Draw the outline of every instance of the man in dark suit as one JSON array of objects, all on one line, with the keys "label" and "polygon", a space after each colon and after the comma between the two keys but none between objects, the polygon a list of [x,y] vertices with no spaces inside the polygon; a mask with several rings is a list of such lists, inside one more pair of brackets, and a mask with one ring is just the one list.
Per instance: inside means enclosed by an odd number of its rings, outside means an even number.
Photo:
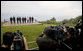
[{"label": "man in dark suit", "polygon": [[24,19],[24,20],[26,24],[26,16]]},{"label": "man in dark suit", "polygon": [[29,20],[31,24],[31,17],[29,17]]},{"label": "man in dark suit", "polygon": [[15,25],[15,21],[16,21],[14,16],[13,19]]},{"label": "man in dark suit", "polygon": [[18,25],[19,18],[17,16],[17,23]]},{"label": "man in dark suit", "polygon": [[10,19],[11,24],[12,24],[13,18],[11,16]]},{"label": "man in dark suit", "polygon": [[34,20],[34,19],[32,16],[32,24]]},{"label": "man in dark suit", "polygon": [[21,24],[21,17],[19,17],[19,20]]}]

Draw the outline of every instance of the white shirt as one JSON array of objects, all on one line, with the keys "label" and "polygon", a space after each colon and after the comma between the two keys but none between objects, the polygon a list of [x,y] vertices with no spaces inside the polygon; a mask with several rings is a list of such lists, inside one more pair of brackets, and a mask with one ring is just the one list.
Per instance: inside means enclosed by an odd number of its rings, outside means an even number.
[{"label": "white shirt", "polygon": [[28,20],[29,20],[29,17],[25,18]]}]

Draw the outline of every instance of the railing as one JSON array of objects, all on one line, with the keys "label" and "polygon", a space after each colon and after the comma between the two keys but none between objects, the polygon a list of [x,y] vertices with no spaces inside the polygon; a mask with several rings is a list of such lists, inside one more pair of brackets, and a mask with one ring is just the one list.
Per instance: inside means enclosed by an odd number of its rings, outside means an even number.
[{"label": "railing", "polygon": [[[28,48],[30,49],[27,50],[38,50],[39,49],[36,43],[36,41],[34,41],[26,43],[28,44]],[[34,48],[34,46],[35,46],[35,47]]]},{"label": "railing", "polygon": [[[31,41],[33,42],[29,42],[27,43],[28,47],[28,50],[38,50],[39,49],[37,45],[36,41]],[[14,45],[12,43],[11,50],[14,50]]]}]

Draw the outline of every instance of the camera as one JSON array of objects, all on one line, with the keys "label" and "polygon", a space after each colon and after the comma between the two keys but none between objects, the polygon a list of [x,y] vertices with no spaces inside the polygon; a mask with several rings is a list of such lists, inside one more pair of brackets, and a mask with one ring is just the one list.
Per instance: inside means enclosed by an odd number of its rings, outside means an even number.
[{"label": "camera", "polygon": [[51,31],[55,33],[52,34],[54,34],[55,40],[62,40],[64,36],[64,32],[65,33],[62,26],[58,25],[60,26],[50,26]]},{"label": "camera", "polygon": [[63,39],[64,31],[62,26],[55,26],[55,31],[57,31],[57,34],[56,32],[54,33],[58,36],[57,39]]},{"label": "camera", "polygon": [[[60,50],[60,46],[62,49],[62,46],[65,46],[66,49],[68,49],[72,50],[71,46],[70,48],[66,43],[65,44],[63,38],[65,38],[66,34],[66,33],[63,28],[64,27],[60,25],[58,26],[49,26],[45,28],[44,33],[45,34],[54,40],[58,43],[58,48],[56,48]],[[66,29],[69,29],[69,27],[66,27]]]},{"label": "camera", "polygon": [[17,32],[14,32],[14,41],[13,39],[14,45],[14,50],[23,50],[24,48],[23,38],[22,35],[23,35],[22,32],[21,33],[18,29]]}]

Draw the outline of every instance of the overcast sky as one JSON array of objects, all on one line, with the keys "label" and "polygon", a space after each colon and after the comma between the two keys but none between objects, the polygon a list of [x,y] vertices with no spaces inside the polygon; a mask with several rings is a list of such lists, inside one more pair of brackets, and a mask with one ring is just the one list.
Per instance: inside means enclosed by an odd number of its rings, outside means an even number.
[{"label": "overcast sky", "polygon": [[1,20],[8,19],[10,18],[8,17],[15,16],[15,17],[22,16],[20,17],[32,16],[39,21],[43,21],[51,19],[53,17],[55,17],[57,21],[63,21],[61,20],[66,19],[75,18],[77,16],[82,15],[82,1],[1,1]]}]

